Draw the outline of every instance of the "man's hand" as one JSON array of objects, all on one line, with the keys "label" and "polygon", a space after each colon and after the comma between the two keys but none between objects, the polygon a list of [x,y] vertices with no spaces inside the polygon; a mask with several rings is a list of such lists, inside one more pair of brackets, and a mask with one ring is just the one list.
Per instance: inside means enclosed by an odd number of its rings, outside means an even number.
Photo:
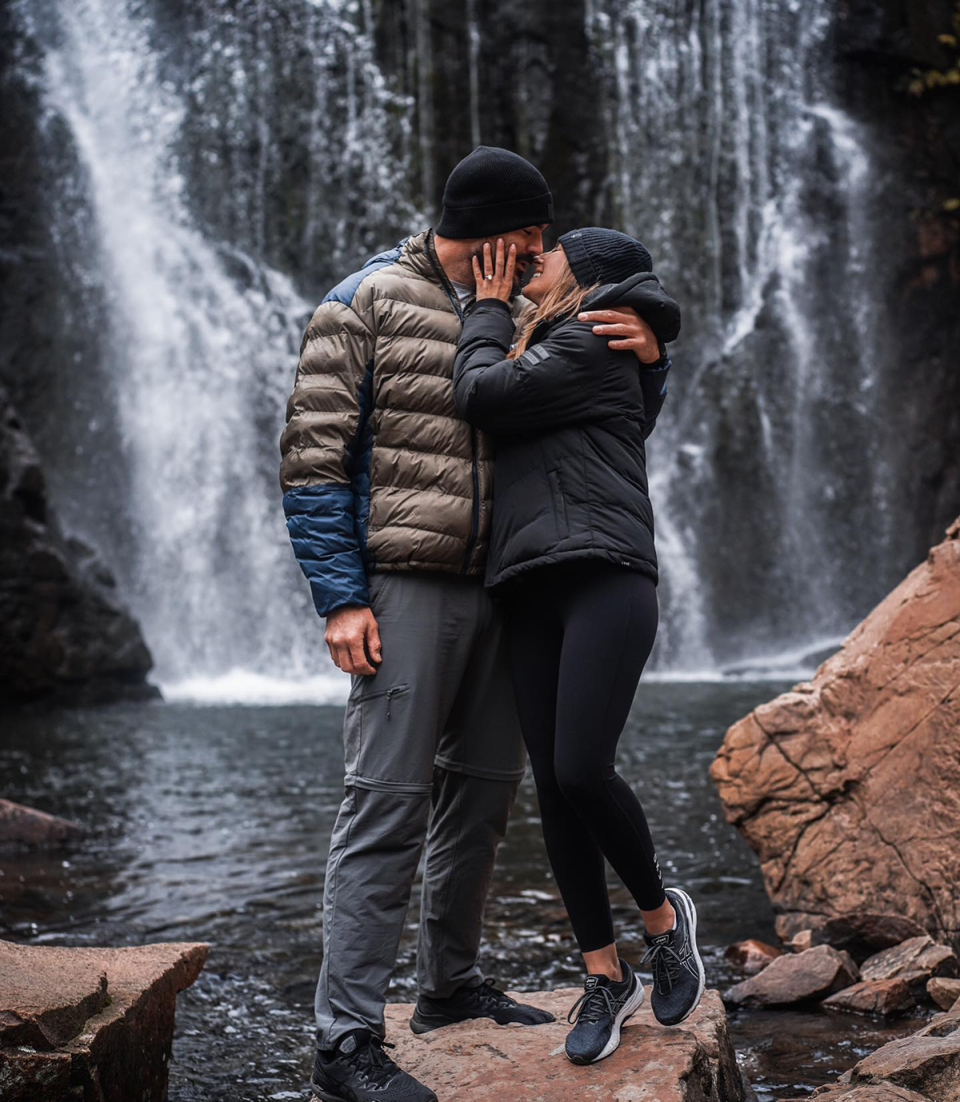
[{"label": "man's hand", "polygon": [[377,621],[370,607],[347,606],[336,610],[327,617],[325,639],[335,665],[345,672],[352,674],[371,675],[378,671],[371,661],[379,664],[382,660],[381,643]]},{"label": "man's hand", "polygon": [[633,351],[640,361],[647,364],[656,362],[660,357],[659,344],[653,331],[632,307],[616,307],[612,308],[578,313],[578,321],[593,323],[593,332],[600,336],[617,337],[608,341],[610,349]]}]

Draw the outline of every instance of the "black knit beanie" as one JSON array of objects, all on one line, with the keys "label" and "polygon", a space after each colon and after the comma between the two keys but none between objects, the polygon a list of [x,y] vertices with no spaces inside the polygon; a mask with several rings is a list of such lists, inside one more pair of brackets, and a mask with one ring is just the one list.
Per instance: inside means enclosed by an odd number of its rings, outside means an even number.
[{"label": "black knit beanie", "polygon": [[435,231],[442,236],[457,239],[486,237],[527,226],[547,224],[553,221],[553,200],[544,177],[534,166],[517,154],[501,148],[480,146],[461,161],[451,172],[444,189],[442,217]]},{"label": "black knit beanie", "polygon": [[638,273],[652,271],[653,265],[651,256],[647,249],[636,239],[615,230],[595,227],[588,227],[571,231],[560,236],[558,242],[563,248],[569,265],[579,284],[584,287],[599,284],[619,283]]}]

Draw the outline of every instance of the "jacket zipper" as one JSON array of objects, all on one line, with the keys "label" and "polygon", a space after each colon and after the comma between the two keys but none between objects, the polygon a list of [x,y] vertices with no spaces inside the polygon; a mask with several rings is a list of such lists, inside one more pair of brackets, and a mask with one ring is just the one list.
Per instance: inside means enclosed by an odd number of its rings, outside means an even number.
[{"label": "jacket zipper", "polygon": [[[459,574],[466,575],[471,556],[478,537],[479,525],[479,491],[478,450],[476,429],[471,425],[471,450],[473,495],[471,531],[467,542],[465,555]],[[441,266],[435,258],[433,252],[433,237],[431,233],[426,243],[427,256],[442,286],[446,292],[455,312],[462,324],[464,315],[457,295]]]}]

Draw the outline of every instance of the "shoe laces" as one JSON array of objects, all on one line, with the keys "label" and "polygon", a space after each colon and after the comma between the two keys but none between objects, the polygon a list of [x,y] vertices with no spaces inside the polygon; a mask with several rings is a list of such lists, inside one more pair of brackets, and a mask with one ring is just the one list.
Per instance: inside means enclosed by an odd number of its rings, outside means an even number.
[{"label": "shoe laces", "polygon": [[615,1017],[615,1001],[608,987],[598,985],[585,991],[573,1005],[567,1015],[567,1021],[571,1024],[577,1025],[580,1021],[594,1023],[601,1021],[605,1016]]},{"label": "shoe laces", "polygon": [[372,1034],[358,1048],[355,1052],[343,1057],[356,1066],[358,1078],[366,1085],[387,1086],[400,1069],[383,1049],[396,1047],[391,1044]]},{"label": "shoe laces", "polygon": [[641,960],[641,965],[650,961],[655,985],[661,994],[667,994],[671,992],[674,984],[679,978],[683,964],[682,959],[673,947],[666,941],[649,947]]},{"label": "shoe laces", "polygon": [[495,980],[489,977],[470,989],[476,999],[482,1003],[496,1006],[513,1005],[513,1000],[497,987]]}]

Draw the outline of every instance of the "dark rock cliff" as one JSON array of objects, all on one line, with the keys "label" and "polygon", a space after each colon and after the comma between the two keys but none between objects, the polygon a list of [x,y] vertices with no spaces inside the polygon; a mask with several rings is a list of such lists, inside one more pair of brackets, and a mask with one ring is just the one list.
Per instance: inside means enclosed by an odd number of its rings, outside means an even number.
[{"label": "dark rock cliff", "polygon": [[5,393],[0,389],[0,705],[38,700],[71,703],[93,703],[121,698],[145,699],[158,694],[145,680],[153,663],[136,624],[116,601],[114,577],[92,550],[80,541],[63,537],[51,513],[39,459]]}]

